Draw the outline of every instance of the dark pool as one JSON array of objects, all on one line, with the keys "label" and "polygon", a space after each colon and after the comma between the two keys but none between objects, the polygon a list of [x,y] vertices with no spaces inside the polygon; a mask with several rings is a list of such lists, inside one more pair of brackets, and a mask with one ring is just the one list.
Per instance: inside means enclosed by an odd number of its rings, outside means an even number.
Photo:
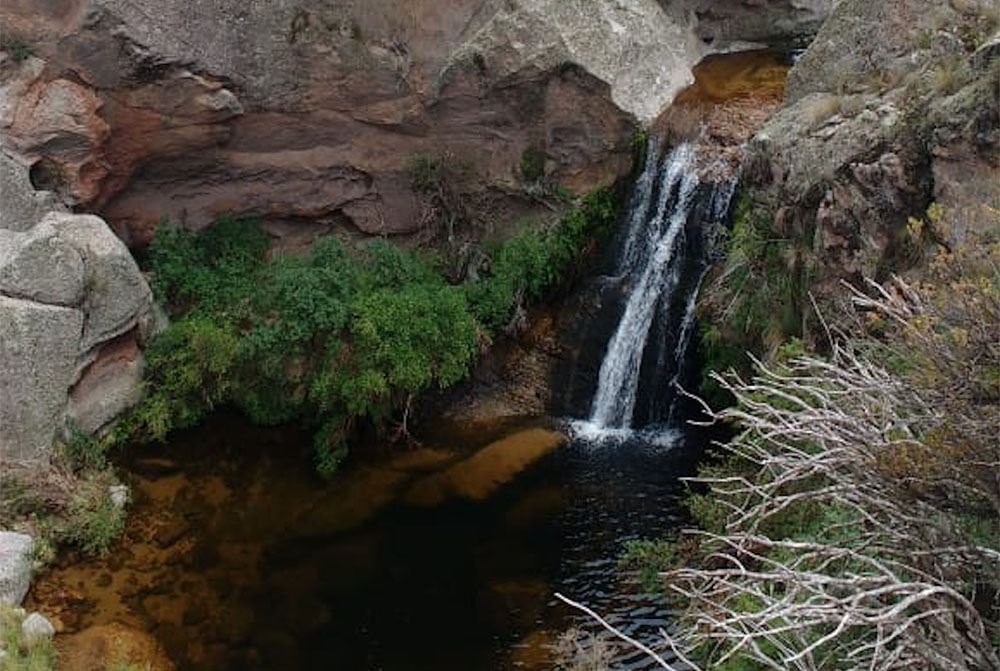
[{"label": "dark pool", "polygon": [[[551,420],[518,419],[471,431],[451,430],[413,450],[389,451],[353,461],[329,483],[317,479],[302,456],[309,437],[290,430],[261,430],[231,416],[220,416],[201,429],[181,436],[167,450],[130,455],[123,465],[132,481],[135,502],[125,542],[105,559],[70,563],[47,574],[36,589],[37,594],[76,593],[76,599],[64,605],[71,630],[116,620],[155,633],[180,669],[241,669],[456,670],[552,669],[555,642],[571,626],[597,631],[586,619],[552,598],[556,590],[592,606],[633,635],[652,643],[670,618],[664,603],[643,593],[631,573],[618,567],[618,556],[626,539],[661,536],[680,525],[678,476],[690,473],[698,449],[682,436],[655,444],[640,440],[598,445],[572,441],[564,444]],[[639,656],[621,652],[614,668],[649,668]]]}]

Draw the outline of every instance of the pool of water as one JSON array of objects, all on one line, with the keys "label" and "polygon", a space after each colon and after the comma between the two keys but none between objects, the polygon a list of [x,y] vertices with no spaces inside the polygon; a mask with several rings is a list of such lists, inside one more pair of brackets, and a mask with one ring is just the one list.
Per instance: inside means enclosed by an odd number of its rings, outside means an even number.
[{"label": "pool of water", "polygon": [[[553,420],[524,418],[469,430],[445,426],[414,449],[371,449],[327,483],[316,477],[304,457],[310,438],[294,430],[253,428],[238,417],[220,415],[200,429],[180,436],[166,450],[131,453],[121,464],[133,488],[133,509],[124,541],[102,560],[68,559],[36,583],[31,602],[51,614],[69,631],[116,621],[154,633],[180,669],[285,669],[456,670],[552,669],[554,642],[573,625],[596,630],[585,618],[553,598],[556,590],[585,603],[646,642],[656,642],[658,628],[669,624],[669,611],[662,601],[644,594],[632,574],[617,565],[624,540],[660,536],[681,525],[679,476],[691,472],[698,449],[686,436],[596,444],[566,439]],[[641,657],[622,651],[615,668],[650,668]]]}]

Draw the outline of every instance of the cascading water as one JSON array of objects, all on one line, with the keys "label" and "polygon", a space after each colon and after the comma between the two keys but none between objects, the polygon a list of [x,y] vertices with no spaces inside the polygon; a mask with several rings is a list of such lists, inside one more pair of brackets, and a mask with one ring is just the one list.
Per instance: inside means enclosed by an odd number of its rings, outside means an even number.
[{"label": "cascading water", "polygon": [[619,284],[627,296],[620,321],[606,348],[588,421],[577,425],[578,432],[586,438],[627,437],[635,425],[671,423],[676,403],[676,389],[686,360],[693,329],[697,290],[707,267],[702,231],[723,221],[735,186],[735,178],[719,181],[703,180],[695,148],[688,144],[679,145],[660,160],[651,141],[643,173],[637,181],[630,206],[626,232],[616,266],[616,277],[608,279]]}]

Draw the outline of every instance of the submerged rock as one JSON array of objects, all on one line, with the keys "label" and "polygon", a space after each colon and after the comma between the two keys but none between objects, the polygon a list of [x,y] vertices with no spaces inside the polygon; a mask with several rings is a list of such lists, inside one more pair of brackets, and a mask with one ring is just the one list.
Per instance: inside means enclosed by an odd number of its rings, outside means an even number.
[{"label": "submerged rock", "polygon": [[117,623],[106,625],[92,626],[77,634],[57,639],[57,648],[60,654],[58,667],[64,671],[103,671],[115,664],[142,669],[146,671],[174,671],[175,667],[165,653],[161,644],[151,634]]},{"label": "submerged rock", "polygon": [[483,500],[530,465],[546,454],[564,445],[567,441],[567,437],[558,432],[535,428],[519,431],[487,445],[470,457],[441,472],[428,476],[416,482],[403,498],[408,503],[424,506],[437,505],[453,497],[475,500]]}]

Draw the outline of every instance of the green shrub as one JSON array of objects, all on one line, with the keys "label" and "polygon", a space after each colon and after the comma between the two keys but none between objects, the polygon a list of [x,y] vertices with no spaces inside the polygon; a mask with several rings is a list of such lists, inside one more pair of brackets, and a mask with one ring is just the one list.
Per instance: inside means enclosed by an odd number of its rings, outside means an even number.
[{"label": "green shrub", "polygon": [[479,321],[492,331],[502,328],[509,320],[518,304],[538,299],[571,270],[571,264],[585,252],[589,243],[606,235],[611,229],[617,213],[617,204],[613,193],[606,188],[587,195],[578,206],[568,213],[550,230],[527,230],[504,242],[495,250],[488,275],[481,281],[467,284],[467,292],[471,309]]},{"label": "green shrub", "polygon": [[71,495],[66,518],[58,522],[57,537],[62,541],[74,545],[89,555],[104,555],[113,543],[124,532],[125,512],[112,501],[107,483],[101,477],[88,481]]},{"label": "green shrub", "polygon": [[0,37],[0,49],[10,54],[14,61],[18,63],[34,55],[35,51],[25,40],[22,36],[14,33],[7,32]]},{"label": "green shrub", "polygon": [[68,435],[65,440],[57,442],[57,448],[61,450],[66,459],[75,470],[88,468],[99,470],[107,467],[107,454],[109,447],[107,442],[99,440],[94,436],[78,429],[75,425],[67,426]]},{"label": "green shrub", "polygon": [[411,159],[407,169],[413,190],[424,192],[432,192],[440,189],[443,167],[443,162],[441,157],[428,153],[417,153]]},{"label": "green shrub", "polygon": [[545,170],[546,154],[542,151],[532,148],[527,148],[522,154],[520,165],[520,171],[522,179],[526,182],[531,183],[535,183],[539,182],[544,178]]},{"label": "green shrub", "polygon": [[[268,238],[254,220],[227,217],[197,233],[162,225],[148,251],[156,295],[165,301],[174,321],[165,332],[154,339],[147,350],[147,398],[115,426],[110,441],[163,440],[171,430],[192,426],[221,404],[234,404],[261,425],[298,421],[314,426],[317,463],[322,472],[331,472],[346,453],[346,441],[359,421],[381,429],[396,411],[425,389],[448,387],[463,378],[487,334],[507,323],[517,305],[539,299],[567,273],[592,238],[609,230],[617,210],[610,192],[600,191],[589,196],[549,231],[526,231],[497,247],[489,274],[465,286],[450,285],[432,259],[376,239],[355,254],[349,253],[335,236],[321,238],[306,255],[267,257]],[[433,189],[440,174],[441,161],[426,154],[415,157],[411,172],[416,188]]]}]

